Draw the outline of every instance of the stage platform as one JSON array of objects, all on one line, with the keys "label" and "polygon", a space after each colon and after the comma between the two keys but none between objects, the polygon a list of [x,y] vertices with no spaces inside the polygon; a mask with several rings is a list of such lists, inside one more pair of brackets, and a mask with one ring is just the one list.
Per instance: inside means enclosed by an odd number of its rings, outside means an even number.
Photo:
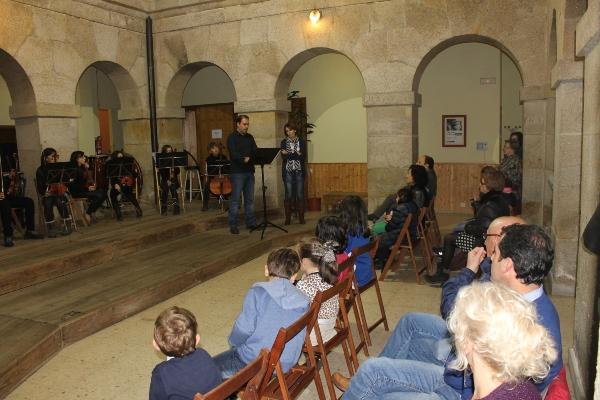
[{"label": "stage platform", "polygon": [[[0,349],[0,399],[4,397],[22,381],[63,347],[198,284],[257,257],[274,247],[291,245],[301,237],[313,234],[317,217],[309,218],[306,225],[290,224],[288,234],[273,228],[266,229],[264,241],[260,239],[260,231],[250,233],[245,229],[240,229],[240,235],[231,235],[227,228],[227,215],[215,211],[201,212],[197,206],[196,211],[190,210],[178,216],[160,216],[154,210],[145,209],[145,216],[140,219],[127,216],[122,223],[108,217],[67,237],[35,241],[16,240],[13,248],[0,248],[0,335],[2,342]],[[277,211],[271,211],[270,216],[275,223],[283,224]]]}]

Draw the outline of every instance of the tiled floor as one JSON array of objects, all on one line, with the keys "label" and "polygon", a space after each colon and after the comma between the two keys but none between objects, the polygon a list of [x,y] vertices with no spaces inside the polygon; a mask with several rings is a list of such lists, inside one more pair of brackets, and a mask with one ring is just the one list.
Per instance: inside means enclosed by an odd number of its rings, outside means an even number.
[{"label": "tiled floor", "polygon": [[[154,320],[160,311],[171,305],[179,305],[190,309],[196,314],[199,324],[201,339],[201,346],[214,355],[226,349],[231,326],[241,308],[244,295],[253,282],[262,281],[266,254],[233,270],[227,272],[215,278],[76,343],[64,349],[8,396],[8,400],[17,400],[46,398],[61,399],[138,399],[147,398],[150,374],[155,364],[161,361],[161,357],[153,351],[151,344]],[[382,286],[383,297],[390,324],[392,329],[403,314],[412,311],[439,313],[440,289],[415,284],[413,272],[402,272],[391,276]],[[564,354],[572,344],[574,299],[554,296],[553,300],[561,317]],[[390,334],[379,327],[372,333],[373,345],[370,349],[372,355],[378,354]],[[378,311],[374,293],[366,293],[365,305],[367,316],[375,316]],[[344,372],[345,368],[340,351],[331,356],[334,369]],[[441,223],[447,227],[460,218],[456,216],[446,216]],[[303,393],[302,399],[317,398],[312,387]]]}]

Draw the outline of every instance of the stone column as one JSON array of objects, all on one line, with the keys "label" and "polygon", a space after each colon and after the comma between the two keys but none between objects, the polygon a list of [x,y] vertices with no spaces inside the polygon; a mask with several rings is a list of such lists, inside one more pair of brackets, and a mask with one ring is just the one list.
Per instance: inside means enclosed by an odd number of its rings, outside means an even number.
[{"label": "stone column", "polygon": [[[577,56],[585,57],[583,115],[583,130],[581,148],[580,230],[583,231],[599,202],[600,186],[600,24],[600,2],[595,0],[588,3],[588,9],[577,25],[576,38]],[[580,241],[577,257],[577,272],[574,337],[574,346],[569,352],[569,368],[576,398],[592,398],[592,373],[597,355],[595,345],[595,335],[598,331],[597,288],[598,258],[583,247],[582,241]]]},{"label": "stone column", "polygon": [[367,108],[368,192],[368,206],[370,211],[374,210],[386,196],[397,191],[405,182],[406,168],[417,158],[416,139],[417,131],[416,127],[417,115],[417,108],[420,102],[420,94],[411,91],[383,93],[368,93],[364,95],[363,105]]},{"label": "stone column", "polygon": [[583,114],[583,62],[561,60],[554,66],[552,73],[552,86],[555,90],[556,100],[555,116],[553,202],[552,227],[555,243],[555,262],[551,273],[552,283],[552,294],[575,296],[576,263],[579,239],[579,211],[581,168],[581,139]]},{"label": "stone column", "polygon": [[161,108],[157,110],[157,116],[159,151],[162,145],[169,144],[174,148],[180,151],[184,149],[184,143],[183,124],[185,117],[185,112],[184,108]]},{"label": "stone column", "polygon": [[[290,110],[290,102],[285,98],[277,99],[251,100],[240,100],[235,102],[234,107],[235,113],[248,115],[250,119],[250,124],[249,131],[254,137],[258,147],[279,147],[280,143],[283,138],[283,128],[288,119],[288,114]],[[265,184],[268,188],[266,194],[266,201],[269,209],[278,208],[282,206],[283,202],[283,184],[281,176],[281,158],[279,155],[272,164],[265,167]],[[257,165],[255,176],[255,208],[258,218],[263,205],[262,200],[261,175],[260,167]]]},{"label": "stone column", "polygon": [[154,177],[152,164],[150,126],[148,114],[146,110],[119,110],[118,116],[122,126],[124,151],[132,155],[138,162],[142,168],[144,185],[142,190],[141,199],[144,203],[154,204]]},{"label": "stone column", "polygon": [[523,132],[524,136],[523,167],[522,213],[528,222],[542,225],[543,219],[544,191],[547,186],[545,182],[545,168],[546,136],[552,134],[549,130],[547,114],[549,108],[553,107],[552,94],[549,86],[529,86],[521,89],[520,97],[523,105]]},{"label": "stone column", "polygon": [[48,147],[55,148],[60,156],[60,161],[68,161],[72,151],[78,150],[78,137],[77,120],[79,116],[79,106],[75,105],[61,104],[36,103],[11,107],[10,114],[15,121],[16,136],[21,170],[25,173],[27,180],[26,195],[37,201],[37,196],[35,188],[35,173],[40,164],[42,149]]}]

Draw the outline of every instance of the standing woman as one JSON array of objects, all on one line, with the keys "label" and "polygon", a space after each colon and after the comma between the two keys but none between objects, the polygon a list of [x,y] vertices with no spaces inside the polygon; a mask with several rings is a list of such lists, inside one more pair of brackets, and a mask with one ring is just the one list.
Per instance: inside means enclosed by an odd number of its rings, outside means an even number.
[{"label": "standing woman", "polygon": [[304,197],[304,178],[306,170],[305,166],[306,162],[306,142],[297,136],[297,127],[292,123],[287,123],[284,127],[284,133],[286,138],[282,140],[280,145],[283,162],[282,163],[282,174],[285,190],[285,226],[290,224],[292,206],[294,203],[297,210],[300,224],[305,224],[304,214],[305,210]]},{"label": "standing woman", "polygon": [[95,182],[93,182],[90,178],[89,164],[87,163],[87,159],[83,151],[76,151],[71,154],[70,161],[77,169],[76,178],[68,184],[69,191],[73,197],[82,198],[86,198],[90,201],[84,217],[89,225],[94,219],[93,214],[99,209],[106,199],[107,197],[106,193],[101,190],[96,190]]}]

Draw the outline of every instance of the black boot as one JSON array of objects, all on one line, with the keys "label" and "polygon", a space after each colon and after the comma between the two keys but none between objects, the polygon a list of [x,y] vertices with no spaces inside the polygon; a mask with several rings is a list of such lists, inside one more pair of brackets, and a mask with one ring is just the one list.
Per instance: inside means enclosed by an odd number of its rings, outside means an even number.
[{"label": "black boot", "polygon": [[291,202],[287,200],[284,201],[285,215],[285,220],[284,225],[289,225],[291,221]]},{"label": "black boot", "polygon": [[179,204],[175,204],[173,208],[173,215],[179,215],[180,213],[180,209]]},{"label": "black boot", "polygon": [[48,238],[55,238],[58,236],[58,232],[54,226],[54,222],[46,222],[46,224],[47,234]]},{"label": "black boot", "polygon": [[305,213],[305,204],[303,199],[301,199],[296,202],[298,213],[299,223],[301,224],[306,224],[304,215]]}]

